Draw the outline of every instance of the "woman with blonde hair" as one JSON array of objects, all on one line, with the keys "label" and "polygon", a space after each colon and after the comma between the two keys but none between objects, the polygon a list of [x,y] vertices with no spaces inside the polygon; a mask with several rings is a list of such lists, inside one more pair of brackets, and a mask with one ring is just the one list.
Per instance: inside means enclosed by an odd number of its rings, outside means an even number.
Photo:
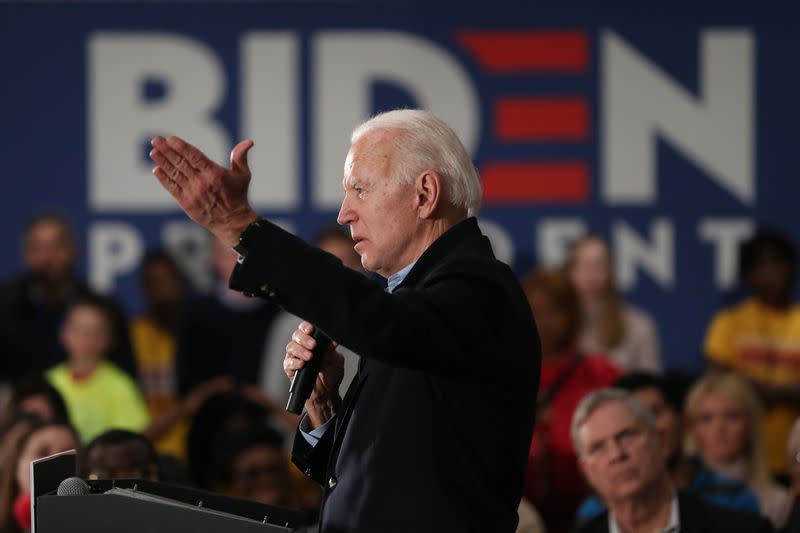
[{"label": "woman with blonde hair", "polygon": [[717,473],[743,482],[756,494],[761,513],[769,519],[778,530],[783,526],[788,516],[792,501],[788,491],[773,481],[767,467],[761,428],[763,407],[753,388],[743,379],[733,373],[714,373],[701,378],[689,391],[686,403],[686,410],[690,428],[687,444],[690,453],[697,453],[708,468]]},{"label": "woman with blonde hair", "polygon": [[658,331],[653,319],[644,311],[626,303],[616,286],[609,247],[605,240],[596,235],[588,235],[575,242],[567,259],[566,270],[579,296],[583,318],[580,339],[580,347],[587,352],[599,352],[607,354],[615,365],[627,371],[640,371],[660,373],[662,369]]}]

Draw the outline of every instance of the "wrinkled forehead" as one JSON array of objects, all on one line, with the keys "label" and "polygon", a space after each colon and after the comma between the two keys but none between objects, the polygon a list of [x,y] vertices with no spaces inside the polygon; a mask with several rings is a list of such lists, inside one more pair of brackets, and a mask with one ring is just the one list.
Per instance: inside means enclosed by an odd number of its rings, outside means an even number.
[{"label": "wrinkled forehead", "polygon": [[612,401],[599,406],[588,416],[579,431],[581,444],[585,447],[595,442],[601,442],[609,439],[625,429],[642,426],[640,421],[636,417],[633,411],[625,403],[618,401]]},{"label": "wrinkled forehead", "polygon": [[344,179],[348,180],[354,173],[358,175],[358,168],[367,167],[380,171],[387,171],[392,168],[396,157],[398,139],[402,133],[398,130],[381,129],[368,132],[357,139],[351,146],[345,159],[344,172]]}]

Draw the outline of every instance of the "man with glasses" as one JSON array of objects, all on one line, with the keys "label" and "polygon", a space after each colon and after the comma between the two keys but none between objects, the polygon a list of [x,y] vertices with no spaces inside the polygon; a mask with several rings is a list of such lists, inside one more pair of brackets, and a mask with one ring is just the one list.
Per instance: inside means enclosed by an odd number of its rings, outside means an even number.
[{"label": "man with glasses", "polygon": [[753,514],[717,508],[692,496],[677,492],[669,475],[665,461],[668,447],[658,435],[652,413],[642,402],[619,389],[603,389],[588,395],[579,405],[572,419],[572,436],[580,467],[589,482],[610,509],[578,529],[580,533],[641,533],[735,532],[759,533],[772,531],[770,524],[763,518]]}]

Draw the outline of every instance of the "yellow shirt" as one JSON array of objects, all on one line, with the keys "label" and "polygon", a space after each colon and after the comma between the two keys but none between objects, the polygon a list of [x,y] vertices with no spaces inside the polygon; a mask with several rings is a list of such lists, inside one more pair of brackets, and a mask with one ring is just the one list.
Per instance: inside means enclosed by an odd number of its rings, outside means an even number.
[{"label": "yellow shirt", "polygon": [[46,371],[46,379],[58,390],[65,402],[70,419],[84,444],[105,431],[112,429],[124,429],[136,432],[144,431],[149,422],[149,416],[143,399],[134,381],[126,374],[112,363],[104,361],[100,363],[91,375],[78,381],[73,378],[67,363],[60,364]]},{"label": "yellow shirt", "polygon": [[[178,403],[176,379],[176,345],[174,337],[168,332],[160,328],[149,318],[143,317],[132,320],[130,327],[133,349],[139,371],[142,390],[152,419],[156,419],[164,412]],[[181,459],[185,459],[186,438],[189,425],[188,420],[179,420],[175,425],[155,442],[155,447],[159,453],[172,455]]]},{"label": "yellow shirt", "polygon": [[[769,308],[752,297],[733,307],[722,311],[715,316],[707,333],[705,343],[705,353],[710,360],[731,368],[742,376],[776,386],[800,386],[800,306],[795,305],[785,310]],[[800,409],[788,404],[773,404],[765,410],[763,430],[768,467],[775,473],[786,473],[789,466],[786,448],[788,436],[795,419],[800,415]]]}]

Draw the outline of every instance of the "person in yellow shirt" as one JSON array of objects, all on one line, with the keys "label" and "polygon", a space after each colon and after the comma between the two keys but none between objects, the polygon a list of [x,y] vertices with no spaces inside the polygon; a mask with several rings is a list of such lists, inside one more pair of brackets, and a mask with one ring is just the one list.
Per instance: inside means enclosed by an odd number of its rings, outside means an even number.
[{"label": "person in yellow shirt", "polygon": [[146,312],[130,322],[132,343],[139,373],[140,384],[151,418],[156,422],[150,429],[149,435],[154,441],[158,452],[172,455],[185,460],[185,441],[188,425],[186,418],[175,412],[181,402],[177,392],[176,363],[176,336],[185,301],[185,282],[176,262],[167,252],[156,250],[147,254],[142,262],[139,270],[141,287],[146,306]]},{"label": "person in yellow shirt", "polygon": [[755,387],[766,407],[763,425],[767,465],[773,474],[785,475],[789,466],[785,451],[786,444],[793,421],[800,415],[800,306],[792,302],[792,293],[796,263],[795,249],[790,239],[779,232],[763,229],[742,245],[740,256],[740,275],[752,294],[739,304],[721,311],[713,319],[706,335],[704,350],[712,369],[730,370],[745,378]]},{"label": "person in yellow shirt", "polygon": [[110,429],[127,429],[133,431],[143,431],[149,423],[149,417],[144,400],[136,384],[124,371],[106,359],[114,344],[111,326],[111,315],[101,298],[85,297],[74,302],[68,310],[61,332],[61,340],[68,355],[68,360],[47,370],[45,374],[47,379],[62,395],[70,418],[82,442],[87,442],[96,436]]}]

